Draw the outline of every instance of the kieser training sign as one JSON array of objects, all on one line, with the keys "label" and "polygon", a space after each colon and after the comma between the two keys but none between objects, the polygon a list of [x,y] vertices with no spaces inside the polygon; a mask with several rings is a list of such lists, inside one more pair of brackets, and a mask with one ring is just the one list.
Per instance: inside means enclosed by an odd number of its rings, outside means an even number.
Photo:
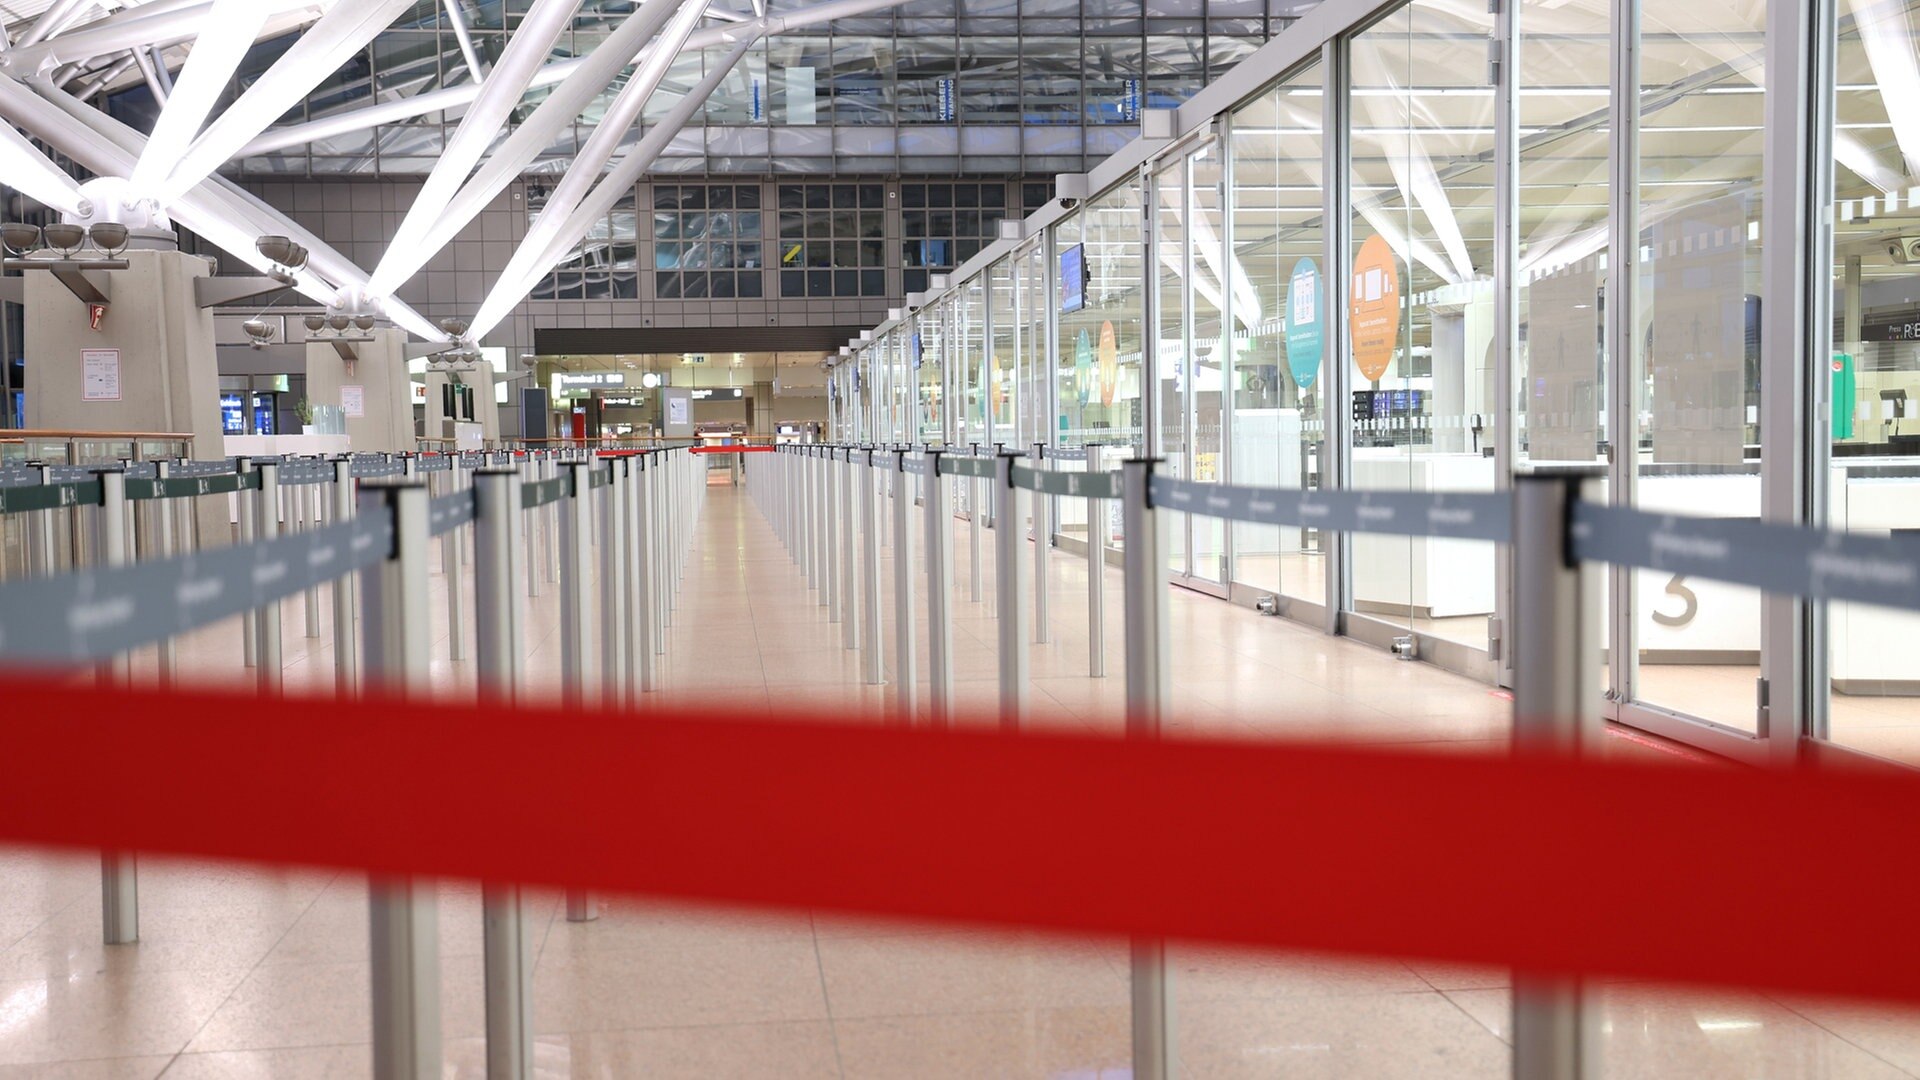
[{"label": "kieser training sign", "polygon": [[1399,296],[1396,259],[1388,243],[1378,234],[1363,242],[1354,264],[1350,308],[1350,329],[1354,362],[1367,381],[1379,381],[1391,364],[1396,347],[1399,324]]}]

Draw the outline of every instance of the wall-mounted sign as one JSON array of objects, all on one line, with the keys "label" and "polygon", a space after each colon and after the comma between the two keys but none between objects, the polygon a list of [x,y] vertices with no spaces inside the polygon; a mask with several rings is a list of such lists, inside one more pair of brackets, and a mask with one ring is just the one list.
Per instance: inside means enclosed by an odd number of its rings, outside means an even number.
[{"label": "wall-mounted sign", "polygon": [[956,117],[956,91],[955,80],[947,78],[937,80],[938,92],[937,101],[938,119],[942,122],[953,122]]},{"label": "wall-mounted sign", "polygon": [[756,123],[764,120],[764,97],[763,82],[761,78],[756,76],[751,81],[750,104],[750,119]]},{"label": "wall-mounted sign", "polygon": [[556,372],[553,377],[555,389],[576,389],[606,387],[622,387],[626,385],[626,373],[622,371],[609,371],[605,372]]},{"label": "wall-mounted sign", "polygon": [[667,401],[667,424],[671,426],[680,426],[690,423],[690,400],[682,397],[669,397]]},{"label": "wall-mounted sign", "polygon": [[1295,265],[1290,278],[1286,322],[1286,335],[1288,366],[1295,382],[1303,391],[1310,389],[1316,381],[1322,360],[1323,344],[1322,307],[1319,302],[1320,278],[1315,260],[1303,257]]},{"label": "wall-mounted sign", "polygon": [[698,388],[691,391],[692,400],[741,400],[745,395],[745,388],[734,387],[730,388]]},{"label": "wall-mounted sign", "polygon": [[1121,120],[1126,121],[1136,121],[1140,120],[1141,96],[1141,85],[1139,79],[1126,79],[1123,83],[1123,92],[1121,100]]},{"label": "wall-mounted sign", "polygon": [[120,349],[90,349],[82,351],[83,372],[82,395],[83,401],[121,401]]},{"label": "wall-mounted sign", "polygon": [[1367,381],[1379,381],[1391,365],[1397,345],[1400,317],[1399,288],[1396,257],[1385,239],[1376,233],[1363,243],[1354,263],[1349,317],[1354,363]]},{"label": "wall-mounted sign", "polygon": [[349,418],[365,418],[365,393],[363,385],[342,385],[340,389],[340,402],[343,415]]}]

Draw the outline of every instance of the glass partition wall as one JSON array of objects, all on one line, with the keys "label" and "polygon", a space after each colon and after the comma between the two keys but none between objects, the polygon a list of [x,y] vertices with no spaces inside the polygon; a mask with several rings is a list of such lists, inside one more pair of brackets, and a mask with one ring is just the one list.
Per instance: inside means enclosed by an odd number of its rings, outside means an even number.
[{"label": "glass partition wall", "polygon": [[[1816,523],[1880,532],[1920,527],[1920,299],[1920,134],[1900,109],[1920,67],[1918,0],[1819,0],[1795,10],[1756,0],[1599,6],[1522,0],[1491,16],[1482,7],[1418,0],[1356,8],[1327,42],[1274,41],[1194,99],[1172,137],[1099,171],[1091,198],[1039,210],[1018,240],[997,241],[932,299],[945,372],[917,377],[915,433],[943,427],[957,443],[1103,447],[1104,464],[1151,452],[1176,476],[1254,486],[1424,492],[1504,490],[1516,472],[1581,465],[1606,475],[1606,498],[1651,510]],[[1920,664],[1897,649],[1920,619],[1848,604],[1810,613],[1808,634],[1761,634],[1792,602],[1673,575],[1614,572],[1606,596],[1609,717],[1728,753],[1765,755],[1806,735],[1906,761],[1920,756]],[[1245,603],[1275,594],[1282,614],[1493,682],[1505,677],[1510,567],[1491,544],[1318,534],[1205,520],[1174,522],[1171,568],[1181,582]],[[1804,314],[1768,308],[1767,276],[1796,266],[1822,283]],[[1824,216],[1764,199],[1769,170],[1805,170]],[[903,372],[925,371],[925,319],[917,339],[889,325]],[[1767,110],[1768,95],[1785,92],[1808,108]],[[1790,10],[1816,29],[1779,38]],[[1058,528],[1077,541],[1089,524],[1070,514]],[[1802,316],[1806,340],[1761,331],[1791,325]]]}]

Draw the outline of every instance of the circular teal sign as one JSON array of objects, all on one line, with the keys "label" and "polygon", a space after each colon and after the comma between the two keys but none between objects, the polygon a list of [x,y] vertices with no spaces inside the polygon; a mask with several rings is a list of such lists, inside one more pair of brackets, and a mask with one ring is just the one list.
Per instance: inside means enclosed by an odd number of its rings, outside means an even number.
[{"label": "circular teal sign", "polygon": [[1313,258],[1302,258],[1296,264],[1290,276],[1286,320],[1286,337],[1289,369],[1297,385],[1303,390],[1310,389],[1317,380],[1322,361],[1323,347],[1323,306],[1320,276]]}]

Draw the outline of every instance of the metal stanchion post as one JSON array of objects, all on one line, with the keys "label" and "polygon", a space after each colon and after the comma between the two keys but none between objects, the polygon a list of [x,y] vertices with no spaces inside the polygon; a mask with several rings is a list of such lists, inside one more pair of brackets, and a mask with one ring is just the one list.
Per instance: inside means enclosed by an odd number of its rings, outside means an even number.
[{"label": "metal stanchion post", "polygon": [[857,486],[867,472],[858,460],[858,451],[850,446],[836,468],[838,479],[838,497],[834,510],[841,523],[841,539],[838,552],[840,567],[838,581],[844,647],[848,650],[858,650],[861,639],[859,589],[861,575],[858,546],[861,506]]},{"label": "metal stanchion post", "polygon": [[656,451],[651,458],[652,479],[649,484],[653,510],[650,543],[654,555],[653,576],[650,587],[654,650],[656,656],[664,655],[666,644],[665,592],[667,588],[670,535],[666,525],[669,512],[667,498],[671,453],[666,451]]},{"label": "metal stanchion post", "polygon": [[813,452],[809,474],[810,504],[812,569],[810,580],[817,593],[816,604],[829,608],[829,622],[838,621],[829,576],[832,521],[827,512],[829,489],[830,448],[816,447]]},{"label": "metal stanchion post", "polygon": [[[559,578],[559,565],[562,553],[555,541],[558,528],[558,520],[562,510],[562,504],[556,501],[541,510],[541,550],[540,555],[542,574],[547,583],[556,583]],[[541,457],[542,478],[553,479],[560,475],[562,467],[555,459],[553,451],[548,451]]]},{"label": "metal stanchion post", "polygon": [[[512,703],[518,695],[522,635],[515,572],[525,562],[516,526],[520,515],[518,471],[510,468],[478,470],[472,477],[476,502],[474,562],[476,633],[476,667],[482,691],[503,703]],[[487,1076],[493,1080],[528,1080],[534,1075],[531,1002],[532,936],[528,931],[523,892],[518,885],[486,883],[482,886],[485,1024]]]},{"label": "metal stanchion post", "polygon": [[840,600],[841,556],[847,522],[839,494],[840,486],[840,464],[836,458],[837,450],[830,448],[823,459],[821,471],[823,536],[824,541],[823,588],[830,623],[838,623],[842,617]]},{"label": "metal stanchion post", "polygon": [[[436,906],[430,884],[388,877],[371,884],[369,908],[374,1074],[377,1080],[430,1080],[441,1073],[440,983]],[[364,663],[369,685],[401,698],[425,697],[431,618],[428,588],[429,498],[426,487],[414,481],[380,486],[381,513],[391,514],[394,527],[393,546],[388,559],[362,575],[366,616]]]},{"label": "metal stanchion post", "polygon": [[[352,697],[357,689],[357,652],[355,647],[356,601],[354,586],[356,575],[348,572],[332,582],[333,627],[336,693],[340,698]],[[354,481],[351,476],[351,456],[343,455],[333,460],[333,517],[336,522],[348,522],[355,514]]]},{"label": "metal stanchion post", "polygon": [[[151,554],[158,559],[167,559],[175,553],[175,516],[173,512],[174,500],[167,498],[163,490],[153,502],[151,520],[154,532]],[[158,641],[156,653],[157,681],[160,688],[167,689],[174,684],[177,672],[176,651],[173,636],[167,636]],[[163,460],[155,462],[156,480],[162,490],[172,473],[172,462]]]},{"label": "metal stanchion post", "polygon": [[[138,941],[139,931],[136,857],[132,852],[110,851],[101,853],[103,938],[106,944],[131,944]],[[99,559],[106,566],[126,565],[130,560],[124,469],[96,470],[101,492],[97,515],[100,542]],[[126,687],[130,677],[130,656],[120,652],[100,666],[101,682]]]},{"label": "metal stanchion post", "polygon": [[[984,601],[983,564],[983,533],[985,510],[983,494],[985,481],[974,477],[969,477],[961,481],[966,485],[970,536],[970,600],[976,604]],[[980,457],[980,447],[977,443],[972,446],[972,456]]]},{"label": "metal stanchion post", "polygon": [[1026,565],[1020,547],[1024,537],[1020,524],[1026,492],[1014,485],[1012,471],[1021,455],[1003,452],[996,459],[996,474],[992,483],[995,497],[995,561],[998,626],[998,655],[1000,721],[1002,729],[1013,733],[1023,729],[1028,717],[1029,685],[1029,647],[1028,610],[1021,600],[1027,585]]},{"label": "metal stanchion post", "polygon": [[[911,529],[912,489],[906,469],[910,457],[904,449],[895,456],[895,478],[892,508],[895,608],[894,645],[895,653],[896,715],[895,722],[903,726],[911,726],[914,718],[917,675],[914,636],[914,562]],[[877,637],[877,610],[875,632]]]},{"label": "metal stanchion post", "polygon": [[879,486],[885,479],[884,474],[874,467],[876,451],[870,447],[865,451],[865,464],[857,460],[849,464],[859,486],[859,510],[863,535],[862,554],[864,563],[861,586],[861,624],[864,630],[860,637],[864,678],[867,685],[881,685],[884,681],[883,637],[880,632],[881,592],[880,552],[882,537],[878,505]]},{"label": "metal stanchion post", "polygon": [[[1169,584],[1166,577],[1167,530],[1165,516],[1153,508],[1148,492],[1153,461],[1135,459],[1124,463],[1121,495],[1125,538],[1124,575],[1127,735],[1131,739],[1158,740],[1170,700],[1169,670],[1170,642]],[[1130,945],[1130,979],[1132,1014],[1132,1076],[1140,1080],[1166,1080],[1172,1075],[1175,1061],[1170,976],[1163,940],[1134,939]]]},{"label": "metal stanchion post", "polygon": [[[544,511],[536,509],[533,513],[521,514],[524,548],[527,554],[526,597],[539,597],[542,573],[540,569],[541,559],[538,543],[540,524],[544,519]],[[523,482],[537,482],[543,478],[534,451],[529,451],[520,468]]]},{"label": "metal stanchion post", "polygon": [[[256,504],[260,497],[257,487],[238,491],[232,495],[238,543],[244,546],[253,542],[257,513]],[[256,610],[248,609],[242,616],[243,646],[243,658],[245,667],[254,667],[258,664],[257,650],[259,621]],[[240,456],[236,461],[236,474],[244,476],[254,471],[250,459]]]},{"label": "metal stanchion post", "polygon": [[[1033,642],[1049,643],[1048,575],[1049,556],[1051,545],[1051,499],[1043,494],[1033,493],[1030,498],[1033,539],[1033,587],[1034,591],[1033,614]],[[1045,444],[1037,442],[1033,444],[1032,462],[1035,468],[1041,468],[1045,458]]]},{"label": "metal stanchion post", "polygon": [[[465,660],[465,620],[463,616],[463,579],[462,568],[464,549],[460,528],[450,529],[443,537],[442,556],[443,575],[446,585],[449,626],[449,661],[458,662]],[[449,494],[462,491],[459,454],[449,456],[444,487]]]},{"label": "metal stanchion post", "polygon": [[[1599,500],[1601,479],[1591,469],[1517,476],[1513,489],[1514,643],[1514,748],[1521,753],[1577,755],[1591,751],[1600,735],[1600,658],[1604,642],[1600,615],[1602,569],[1581,565],[1570,557],[1569,526],[1572,507],[1583,495]],[[1515,972],[1512,1016],[1513,1076],[1518,1080],[1587,1080],[1598,1075],[1599,1032],[1597,1011],[1579,982]]]},{"label": "metal stanchion post", "polygon": [[[561,657],[564,704],[577,711],[585,706],[592,632],[588,608],[587,570],[590,564],[590,528],[591,466],[583,462],[569,462],[566,467],[571,489],[560,501],[559,528],[560,547]],[[590,921],[598,916],[596,900],[582,890],[567,890],[567,920],[575,922]]]},{"label": "metal stanchion post", "polygon": [[633,535],[633,584],[629,607],[629,643],[633,666],[632,675],[638,692],[647,693],[655,689],[657,667],[654,634],[654,604],[653,533],[657,519],[651,499],[651,489],[657,470],[654,457],[646,452],[639,452],[633,458],[632,488],[629,493],[632,510],[629,516]]},{"label": "metal stanchion post", "polygon": [[600,502],[601,528],[600,579],[597,590],[601,606],[602,708],[614,708],[620,705],[626,681],[625,660],[626,607],[629,597],[626,579],[626,458],[607,458],[604,463],[609,471],[610,482],[604,489]]},{"label": "metal stanchion post", "polygon": [[[1087,504],[1088,615],[1089,633],[1089,677],[1105,677],[1104,614],[1104,573],[1106,557],[1106,504],[1104,500],[1088,499]],[[1095,473],[1101,472],[1102,447],[1090,445],[1086,448],[1088,472]]]},{"label": "metal stanchion post", "polygon": [[[297,532],[318,527],[318,513],[311,500],[310,485],[293,486],[283,486],[283,496],[293,504],[292,520]],[[320,638],[319,592],[317,584],[302,591],[304,621],[303,630],[305,638],[316,639]]]},{"label": "metal stanchion post", "polygon": [[953,706],[952,590],[952,513],[949,479],[940,473],[942,453],[930,450],[926,455],[926,494],[924,504],[924,541],[928,598],[929,712],[930,726],[943,730],[951,725]]},{"label": "metal stanchion post", "polygon": [[[266,604],[258,611],[257,672],[257,688],[262,695],[278,695],[283,687],[281,602],[276,600]],[[277,462],[262,462],[257,467],[260,477],[260,487],[256,501],[257,519],[255,523],[255,534],[261,542],[272,541],[279,533],[280,493]]]}]

